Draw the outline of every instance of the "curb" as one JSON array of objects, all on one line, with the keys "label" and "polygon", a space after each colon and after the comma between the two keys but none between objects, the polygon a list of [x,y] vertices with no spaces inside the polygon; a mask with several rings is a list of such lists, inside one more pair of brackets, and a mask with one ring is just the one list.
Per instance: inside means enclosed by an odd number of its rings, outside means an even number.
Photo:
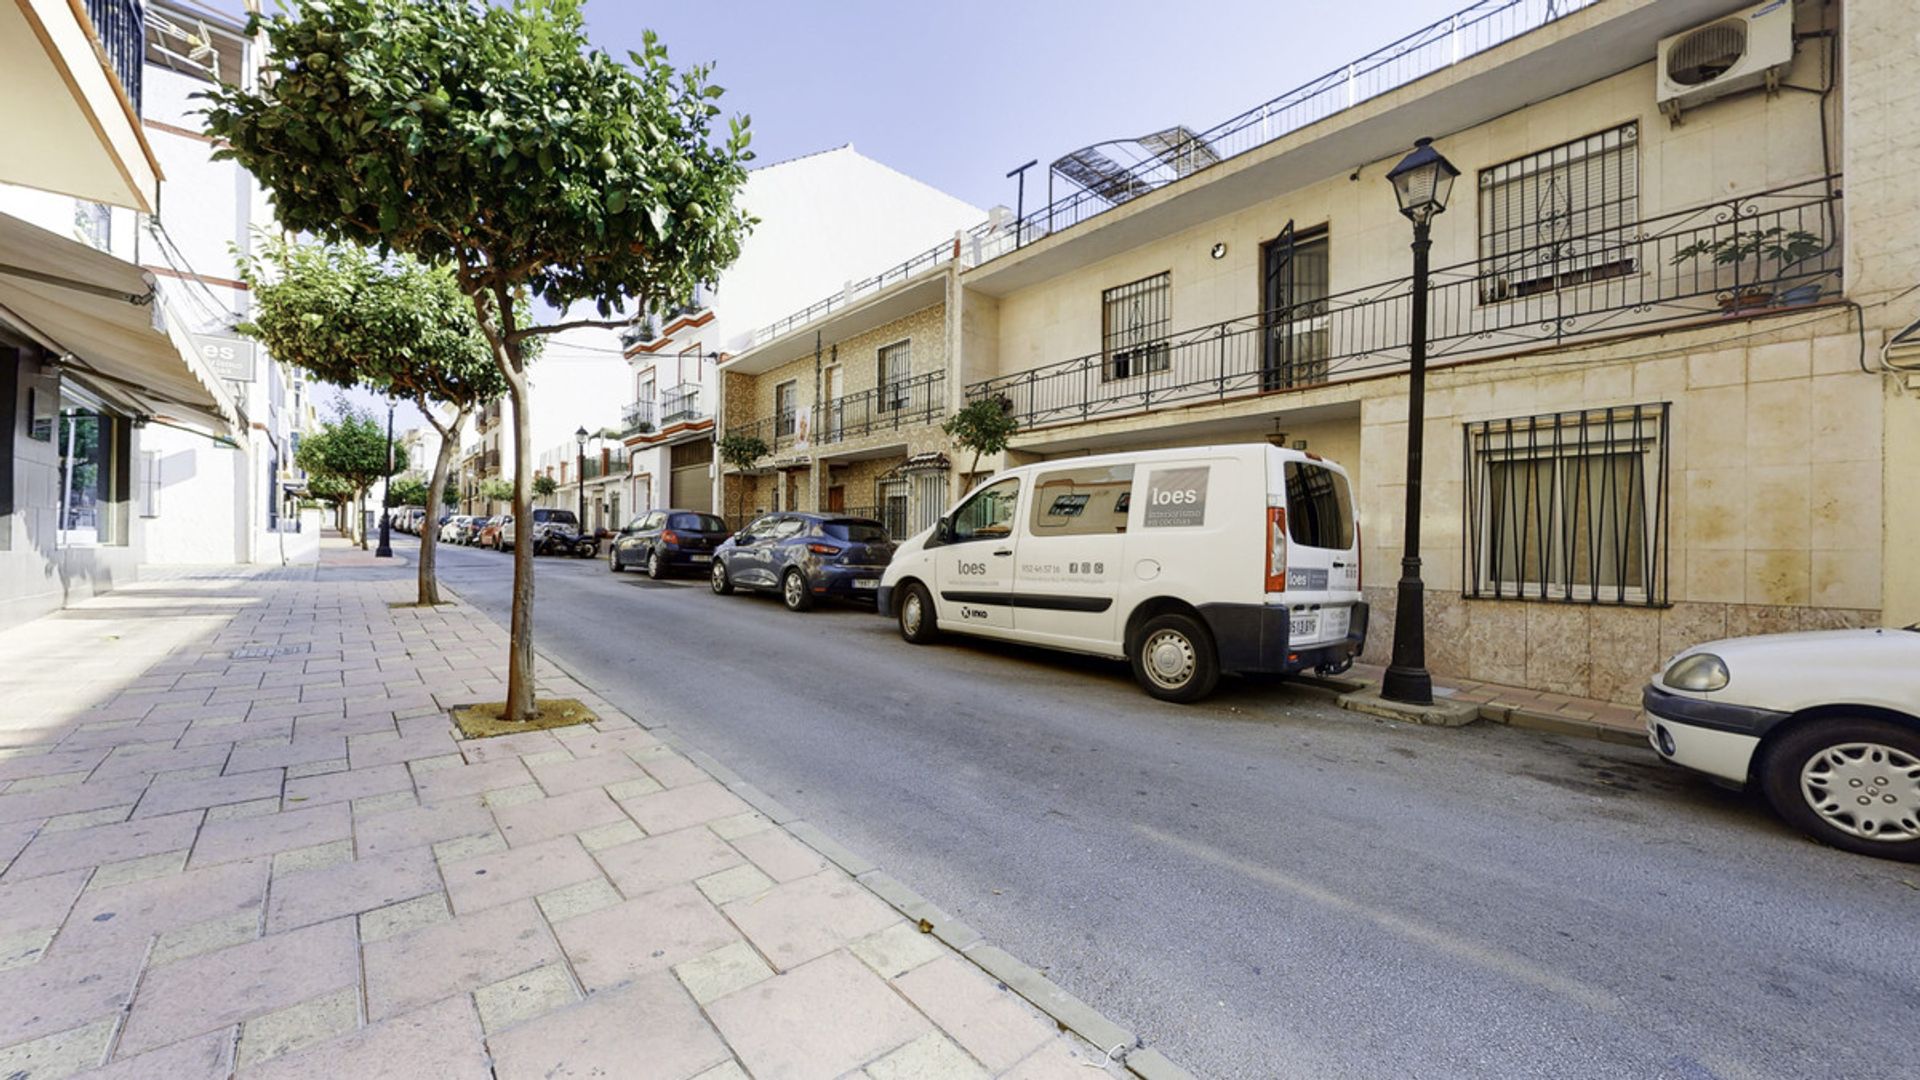
[{"label": "curb", "polygon": [[[1059,1029],[1078,1035],[1105,1057],[1143,1080],[1194,1080],[1191,1074],[1144,1044],[1136,1034],[1111,1020],[1005,950],[989,944],[977,930],[945,912],[865,858],[858,855],[690,742],[663,722],[655,724],[637,715],[629,718],[711,775],[718,783],[860,883],[867,890],[1054,1021]],[[547,662],[590,691],[591,683],[542,649],[535,648],[536,660]],[[457,590],[443,582],[441,588],[457,596]],[[481,611],[462,596],[461,600],[476,611]]]},{"label": "curb", "polygon": [[[1478,705],[1476,714],[1463,721],[1461,725],[1477,719],[1513,727],[1572,737],[1583,738],[1625,746],[1646,747],[1646,735],[1638,728],[1629,729],[1518,706],[1490,702]],[[1338,696],[1343,707],[1349,707],[1347,699],[1369,693],[1377,696],[1378,688],[1367,680],[1339,678],[1296,677],[1292,683]],[[1368,714],[1375,714],[1372,709],[1353,710]],[[1389,718],[1405,720],[1409,718],[1396,715]],[[1442,702],[1436,697],[1436,706]]]}]

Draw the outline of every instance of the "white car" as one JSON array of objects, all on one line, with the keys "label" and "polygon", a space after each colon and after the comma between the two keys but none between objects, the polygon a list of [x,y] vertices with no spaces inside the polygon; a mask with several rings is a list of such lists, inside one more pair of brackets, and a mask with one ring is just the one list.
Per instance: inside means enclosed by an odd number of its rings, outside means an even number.
[{"label": "white car", "polygon": [[1920,624],[1902,629],[1856,629],[1766,635],[1709,642],[1676,655],[1642,695],[1650,743],[1664,758],[1736,786],[1757,784],[1781,818],[1817,839],[1848,851],[1906,861],[1920,861]]}]

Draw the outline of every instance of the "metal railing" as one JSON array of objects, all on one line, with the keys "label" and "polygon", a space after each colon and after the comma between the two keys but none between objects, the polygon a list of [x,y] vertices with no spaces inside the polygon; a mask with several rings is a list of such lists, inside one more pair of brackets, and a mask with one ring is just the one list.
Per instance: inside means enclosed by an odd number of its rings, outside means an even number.
[{"label": "metal railing", "polygon": [[[1498,263],[1477,260],[1432,271],[1428,297],[1428,359],[1437,364],[1485,353],[1521,351],[1577,338],[1673,322],[1745,315],[1811,304],[1841,284],[1838,176],[1786,188],[1736,197],[1606,230],[1499,253]],[[1026,429],[1172,405],[1261,394],[1397,370],[1407,365],[1412,293],[1410,278],[1399,279],[1184,331],[1130,348],[1124,364],[1105,351],[969,384],[966,397],[1003,399]]]},{"label": "metal railing", "polygon": [[1131,163],[1101,188],[1118,198],[1085,189],[1054,197],[1055,173],[1049,171],[1047,204],[1019,219],[990,220],[971,231],[981,263],[1102,214],[1133,197],[1204,171],[1186,167],[1198,143],[1214,158],[1223,162],[1374,97],[1391,91],[1593,5],[1598,0],[1478,0],[1459,11],[1210,128],[1189,140],[1171,142],[1163,151]]},{"label": "metal railing", "polygon": [[946,404],[945,371],[936,370],[830,400],[815,408],[813,431],[815,443],[828,444],[864,437],[880,430],[896,430],[930,422],[944,413]]},{"label": "metal railing", "polygon": [[137,116],[142,110],[142,75],[145,51],[146,21],[142,0],[85,0],[85,8],[110,67],[122,86]]},{"label": "metal railing", "polygon": [[632,403],[623,411],[623,434],[640,434],[654,431],[657,427],[655,401],[642,399]]},{"label": "metal railing", "polygon": [[752,348],[776,339],[825,315],[953,260],[957,244],[949,238],[903,262],[862,280],[848,283],[842,290],[784,318],[752,332],[747,348]]},{"label": "metal railing", "polygon": [[605,451],[605,460],[599,455],[587,455],[582,465],[582,481],[591,481],[603,477],[611,477],[623,475],[628,471],[628,459],[624,449]]},{"label": "metal railing", "polygon": [[701,384],[696,382],[678,384],[664,391],[661,396],[660,422],[662,426],[676,422],[692,420],[704,416],[700,403]]}]

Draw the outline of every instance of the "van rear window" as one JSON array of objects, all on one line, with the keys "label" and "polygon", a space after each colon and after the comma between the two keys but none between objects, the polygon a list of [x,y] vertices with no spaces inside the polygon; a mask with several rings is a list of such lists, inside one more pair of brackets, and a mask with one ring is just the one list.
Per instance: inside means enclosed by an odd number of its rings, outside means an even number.
[{"label": "van rear window", "polygon": [[1289,535],[1294,544],[1345,551],[1353,545],[1353,512],[1348,482],[1345,476],[1325,467],[1305,462],[1289,462],[1285,465],[1288,529]]}]

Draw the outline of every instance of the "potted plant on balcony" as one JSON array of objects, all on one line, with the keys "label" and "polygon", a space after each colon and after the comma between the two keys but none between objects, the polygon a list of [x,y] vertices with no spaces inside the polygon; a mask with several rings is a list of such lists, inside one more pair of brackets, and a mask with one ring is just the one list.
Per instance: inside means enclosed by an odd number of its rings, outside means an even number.
[{"label": "potted plant on balcony", "polygon": [[[1783,304],[1797,306],[1816,302],[1823,291],[1819,282],[1804,283],[1781,291],[1778,287],[1788,268],[1826,250],[1823,241],[1813,233],[1777,226],[1699,240],[1676,251],[1671,261],[1676,266],[1709,257],[1714,265],[1738,267],[1750,260],[1754,263],[1753,279],[1721,295],[1719,304],[1727,315]],[[1765,274],[1768,262],[1774,266],[1770,277]]]}]

